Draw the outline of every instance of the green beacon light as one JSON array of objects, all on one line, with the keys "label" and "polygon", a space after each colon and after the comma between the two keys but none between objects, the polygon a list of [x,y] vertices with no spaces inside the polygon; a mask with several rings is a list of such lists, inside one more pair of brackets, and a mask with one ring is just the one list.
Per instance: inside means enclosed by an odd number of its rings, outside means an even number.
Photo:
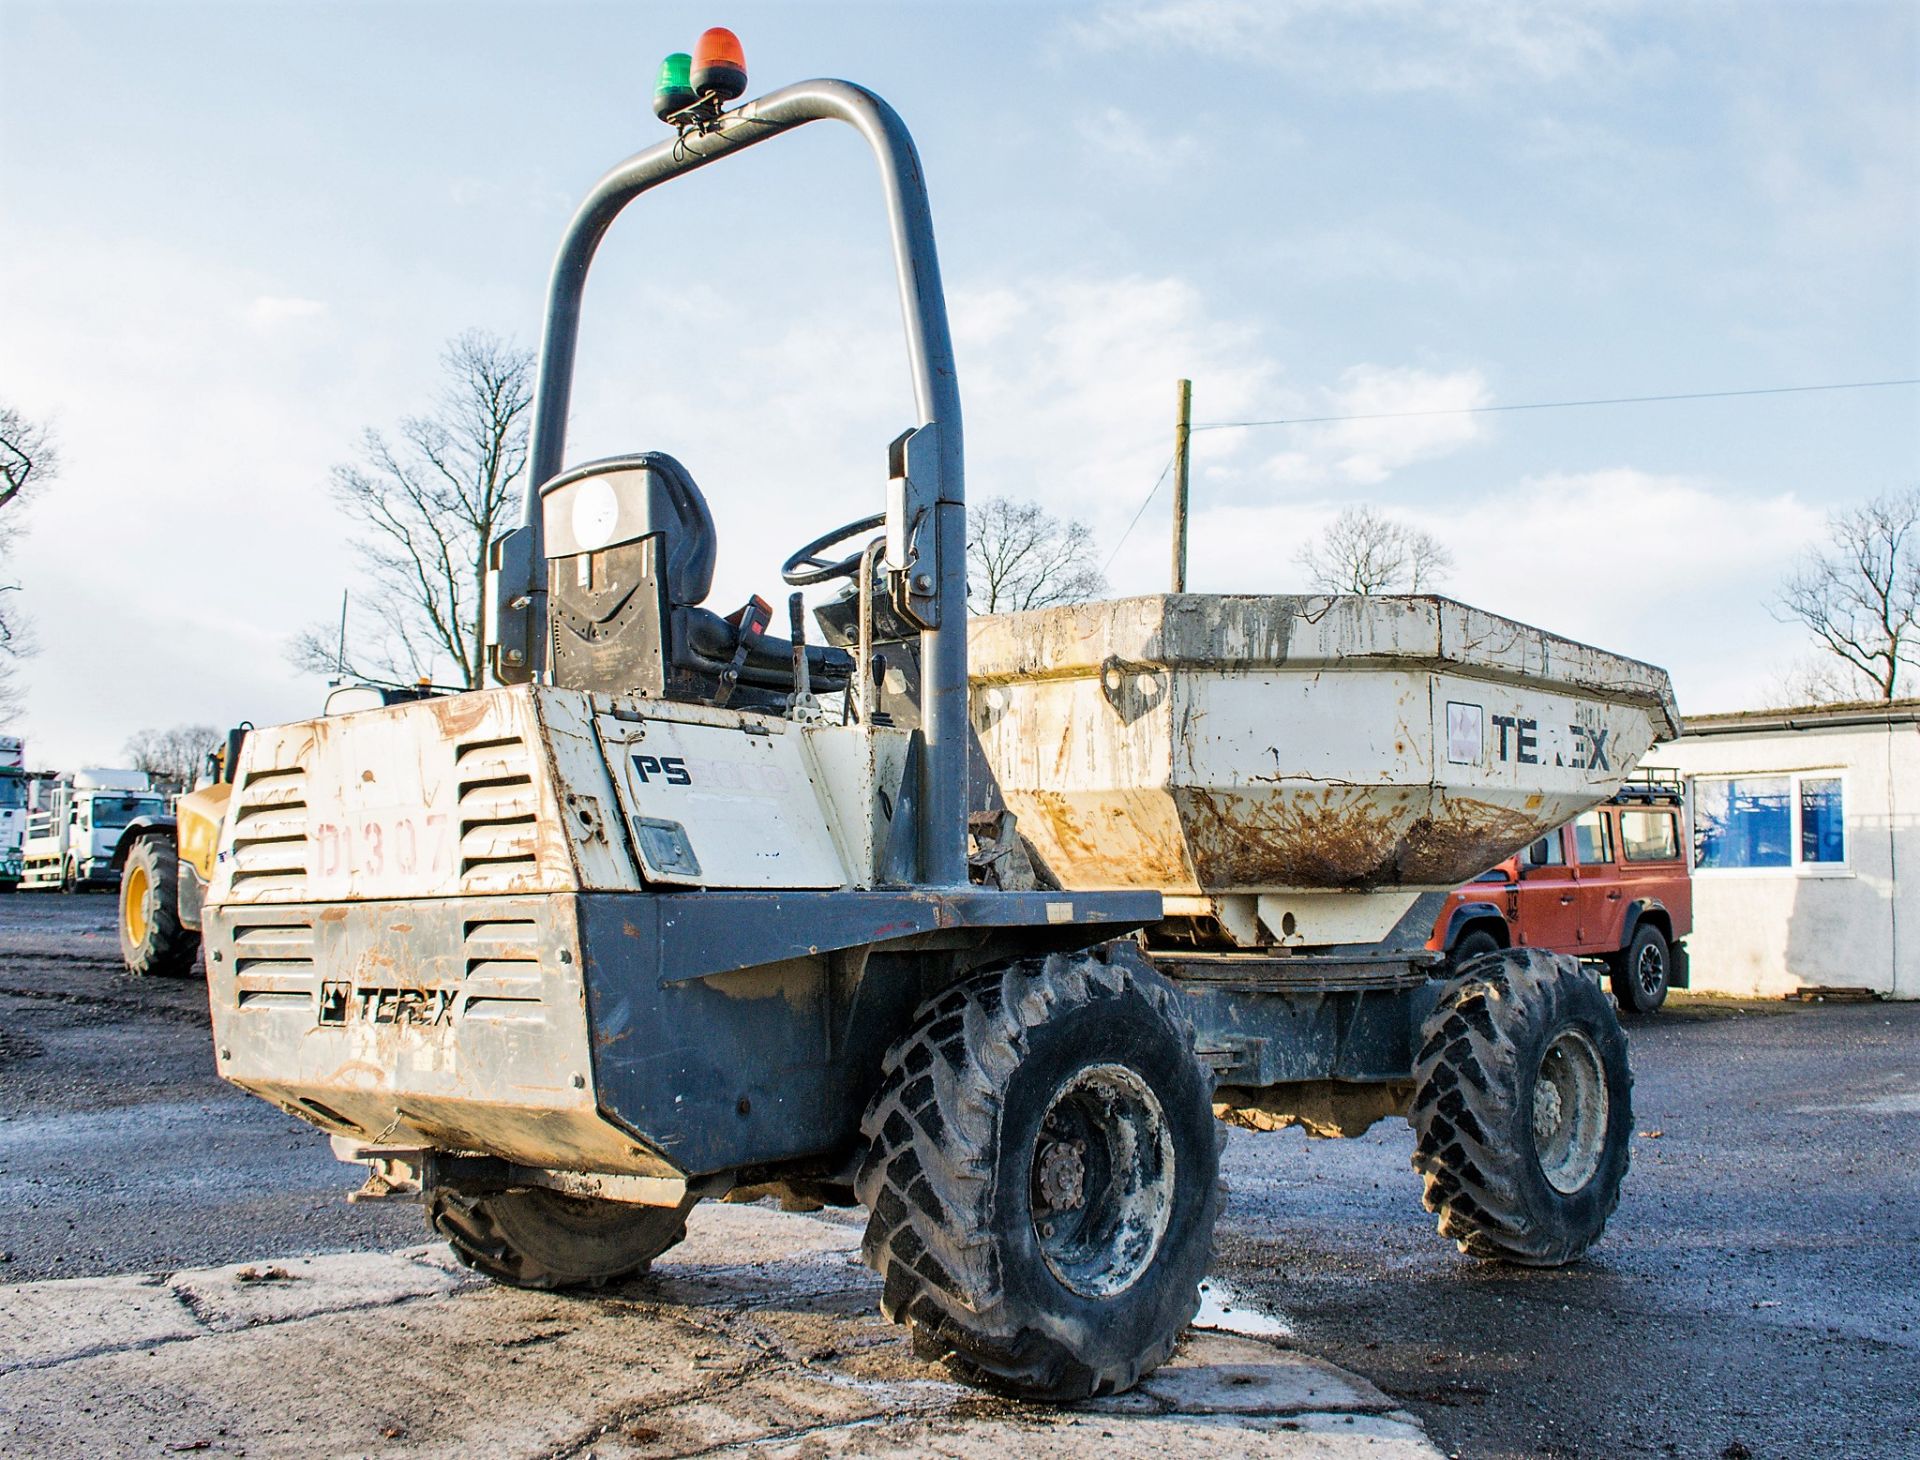
[{"label": "green beacon light", "polygon": [[698,99],[690,80],[692,59],[688,53],[672,53],[665,57],[660,66],[653,97],[653,109],[657,117],[665,119],[693,105]]}]

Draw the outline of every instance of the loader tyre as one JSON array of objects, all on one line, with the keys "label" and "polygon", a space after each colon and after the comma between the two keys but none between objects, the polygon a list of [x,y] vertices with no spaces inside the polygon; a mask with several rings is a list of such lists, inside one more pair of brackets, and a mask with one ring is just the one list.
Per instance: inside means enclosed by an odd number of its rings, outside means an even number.
[{"label": "loader tyre", "polygon": [[127,856],[120,881],[118,903],[118,927],[123,960],[128,971],[137,976],[189,977],[192,973],[200,945],[200,933],[183,926],[178,912],[178,851],[169,837],[141,836]]},{"label": "loader tyre", "polygon": [[855,1185],[870,1214],[862,1256],[884,1279],[882,1310],[913,1333],[916,1353],[942,1359],[961,1379],[1022,1397],[1067,1400],[1123,1391],[1165,1360],[1196,1310],[1221,1203],[1219,1149],[1223,1136],[1211,1114],[1212,1074],[1195,1056],[1193,1031],[1174,990],[1129,943],[1044,957],[974,976],[928,1002],[884,1061],[882,1083],[861,1124],[869,1148]]},{"label": "loader tyre", "polygon": [[425,1206],[430,1227],[447,1240],[461,1263],[501,1283],[538,1290],[598,1285],[644,1272],[652,1261],[684,1238],[690,1201],[675,1209],[576,1197],[542,1188],[521,1188],[475,1193],[444,1185],[430,1185]]},{"label": "loader tyre", "polygon": [[1532,1266],[1559,1266],[1575,1260],[1598,1238],[1617,1203],[1630,1156],[1631,1082],[1625,1037],[1609,1000],[1574,958],[1517,948],[1476,959],[1447,987],[1423,1027],[1409,1120],[1417,1139],[1412,1164],[1424,1179],[1424,1203],[1438,1217],[1438,1229],[1468,1255]]},{"label": "loader tyre", "polygon": [[1610,961],[1610,981],[1615,1000],[1622,1011],[1637,1014],[1651,1014],[1659,1009],[1667,997],[1671,973],[1671,951],[1668,941],[1659,928],[1649,923],[1642,923],[1636,930],[1628,948]]}]

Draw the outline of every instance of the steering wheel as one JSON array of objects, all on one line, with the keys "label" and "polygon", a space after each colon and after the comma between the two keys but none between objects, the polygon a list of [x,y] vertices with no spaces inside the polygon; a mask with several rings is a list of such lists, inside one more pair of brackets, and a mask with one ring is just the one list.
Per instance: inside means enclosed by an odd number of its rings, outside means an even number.
[{"label": "steering wheel", "polygon": [[781,576],[789,586],[804,587],[838,579],[854,577],[858,572],[864,550],[836,560],[820,556],[828,549],[857,534],[874,531],[886,522],[886,514],[881,512],[842,526],[814,540],[791,555],[782,565]]}]

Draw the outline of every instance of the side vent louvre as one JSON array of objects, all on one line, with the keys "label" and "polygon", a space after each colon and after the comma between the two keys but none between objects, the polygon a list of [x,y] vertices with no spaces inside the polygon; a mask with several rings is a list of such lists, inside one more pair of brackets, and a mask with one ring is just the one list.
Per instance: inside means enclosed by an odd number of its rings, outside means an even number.
[{"label": "side vent louvre", "polygon": [[458,794],[460,884],[463,892],[508,890],[537,869],[536,802],[528,747],[519,736],[460,743],[454,752]]},{"label": "side vent louvre", "polygon": [[538,927],[533,919],[494,919],[468,921],[465,926],[465,972],[463,1018],[500,1023],[544,1023],[546,1018]]},{"label": "side vent louvre", "polygon": [[243,923],[234,927],[232,947],[236,985],[236,1006],[244,1010],[279,1009],[313,1010],[317,993],[317,978],[314,957],[314,933],[309,923],[303,921]]},{"label": "side vent louvre", "polygon": [[305,768],[297,766],[250,770],[235,791],[230,815],[233,826],[231,884],[237,890],[244,890],[248,900],[268,897],[297,899],[306,892],[308,869],[308,812]]}]

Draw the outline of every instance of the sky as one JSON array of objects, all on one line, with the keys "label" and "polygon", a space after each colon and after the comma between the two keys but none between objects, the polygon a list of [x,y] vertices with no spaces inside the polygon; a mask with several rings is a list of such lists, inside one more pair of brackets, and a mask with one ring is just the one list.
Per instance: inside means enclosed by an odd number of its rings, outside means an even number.
[{"label": "sky", "polygon": [[[969,496],[1022,496],[1092,526],[1115,594],[1166,588],[1170,493],[1146,500],[1170,455],[1176,379],[1190,377],[1199,424],[1920,377],[1920,10],[1902,0],[1519,4],[1512,0],[1126,0],[1110,4],[84,3],[0,2],[0,400],[54,425],[63,467],[31,507],[15,571],[42,650],[24,669],[30,762],[54,767],[123,762],[126,737],[147,726],[293,719],[317,712],[325,683],[288,665],[284,645],[366,583],[327,480],[361,435],[429,405],[445,341],[471,327],[535,343],[553,251],[574,205],[606,167],[666,135],[648,108],[657,59],[717,23],[741,34],[755,93],[815,75],[846,76],[886,95],[913,129],[929,178],[964,398]],[[1449,595],[1670,669],[1684,713],[1761,704],[1811,644],[1767,603],[1833,508],[1920,484],[1920,390],[1911,387],[1196,433],[1189,587],[1202,593],[1299,591],[1298,551],[1345,505],[1361,502],[1435,533],[1456,557]],[[806,539],[883,505],[886,442],[914,420],[881,200],[864,147],[846,128],[812,127],[692,176],[635,204],[606,241],[589,289],[567,458],[665,449],[703,484],[721,531],[714,607],[777,594],[779,561]]]}]

